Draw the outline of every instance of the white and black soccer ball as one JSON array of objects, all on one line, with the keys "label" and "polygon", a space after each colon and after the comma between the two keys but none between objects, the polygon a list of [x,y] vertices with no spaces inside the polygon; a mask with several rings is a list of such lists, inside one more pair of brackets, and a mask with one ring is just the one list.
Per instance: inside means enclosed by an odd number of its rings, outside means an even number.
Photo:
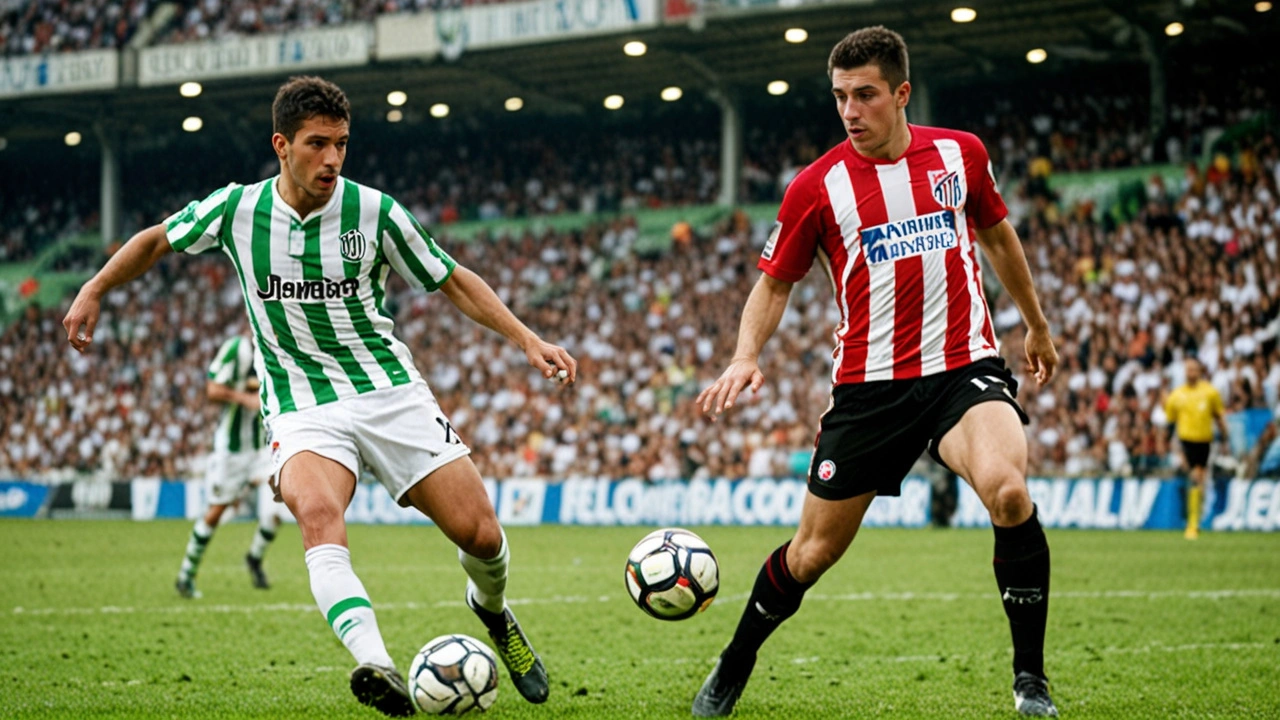
[{"label": "white and black soccer ball", "polygon": [[463,715],[473,710],[486,711],[496,700],[498,681],[497,661],[493,651],[485,644],[467,635],[451,634],[432,639],[416,655],[410,667],[408,681],[411,698],[420,712],[435,715]]},{"label": "white and black soccer ball", "polygon": [[694,533],[681,528],[668,528],[652,532],[637,543],[628,556],[625,572],[625,581],[631,597],[640,608],[653,617],[664,620],[682,620],[693,616],[711,604],[719,588],[719,574],[718,563],[707,543]]}]

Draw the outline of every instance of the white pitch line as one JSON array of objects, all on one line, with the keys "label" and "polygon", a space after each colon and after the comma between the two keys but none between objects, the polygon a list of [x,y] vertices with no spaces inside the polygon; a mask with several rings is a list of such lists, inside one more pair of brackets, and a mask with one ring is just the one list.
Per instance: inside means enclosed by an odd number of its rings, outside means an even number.
[{"label": "white pitch line", "polygon": [[[319,612],[314,604],[280,603],[246,605],[204,604],[196,601],[179,605],[157,606],[46,607],[42,608],[12,607],[11,614],[17,616],[80,615],[98,615],[152,613],[162,614],[205,613]],[[1127,590],[1093,591],[1057,591],[1052,593],[1052,599],[1118,599],[1159,600],[1175,598],[1199,600],[1217,600],[1243,598],[1280,599],[1280,588],[1255,588],[1182,591],[1149,591]],[[807,601],[839,602],[916,601],[953,602],[961,600],[990,600],[998,595],[994,591],[987,593],[931,593],[927,592],[828,594],[807,593]],[[626,596],[579,596],[575,595],[538,598],[510,598],[507,603],[514,606],[608,603]],[[422,610],[465,607],[465,603],[461,601],[374,603],[375,611]],[[748,593],[718,596],[719,602],[710,606],[714,608],[747,600]]]}]

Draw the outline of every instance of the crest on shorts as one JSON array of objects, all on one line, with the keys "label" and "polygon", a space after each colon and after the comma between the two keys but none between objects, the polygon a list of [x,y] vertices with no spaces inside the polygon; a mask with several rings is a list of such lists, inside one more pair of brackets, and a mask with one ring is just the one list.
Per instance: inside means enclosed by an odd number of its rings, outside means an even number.
[{"label": "crest on shorts", "polygon": [[957,210],[964,202],[963,186],[958,172],[945,170],[932,170],[928,174],[933,196],[940,206],[949,210]]},{"label": "crest on shorts", "polygon": [[832,460],[828,459],[823,461],[819,464],[817,474],[819,478],[824,481],[828,481],[835,475],[836,465]]},{"label": "crest on shorts", "polygon": [[340,247],[340,254],[343,259],[349,262],[359,262],[365,255],[367,243],[364,235],[357,229],[353,229],[341,235],[339,239]]}]

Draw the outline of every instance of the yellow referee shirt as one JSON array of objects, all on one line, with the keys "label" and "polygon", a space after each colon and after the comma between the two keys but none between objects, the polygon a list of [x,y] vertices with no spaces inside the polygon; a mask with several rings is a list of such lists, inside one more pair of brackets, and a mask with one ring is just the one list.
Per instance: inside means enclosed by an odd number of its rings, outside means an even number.
[{"label": "yellow referee shirt", "polygon": [[1181,440],[1191,442],[1213,442],[1213,420],[1224,408],[1221,396],[1211,383],[1201,380],[1194,385],[1184,385],[1177,388],[1166,398],[1165,411],[1170,420],[1176,423],[1176,433]]}]

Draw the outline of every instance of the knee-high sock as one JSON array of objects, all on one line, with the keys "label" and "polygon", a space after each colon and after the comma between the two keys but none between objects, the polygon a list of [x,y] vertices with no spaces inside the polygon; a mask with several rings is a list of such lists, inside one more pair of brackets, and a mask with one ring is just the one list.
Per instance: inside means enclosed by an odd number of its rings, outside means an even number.
[{"label": "knee-high sock", "polygon": [[993,565],[1004,608],[1009,621],[1014,648],[1014,672],[1028,672],[1044,678],[1043,658],[1044,642],[1049,600],[1050,580],[1050,553],[1046,538],[1038,519],[1037,511],[1033,508],[1033,515],[1022,524],[1014,527],[994,527],[995,545]]},{"label": "knee-high sock", "polygon": [[276,528],[271,525],[270,521],[260,523],[254,535],[249,552],[250,556],[258,560],[262,559],[268,546],[276,538]]},{"label": "knee-high sock", "polygon": [[805,592],[814,583],[801,583],[792,576],[785,560],[790,541],[777,549],[767,558],[760,571],[729,648],[731,656],[741,654],[753,658],[760,647],[773,631],[784,621],[798,611]]},{"label": "knee-high sock", "polygon": [[196,522],[189,537],[179,575],[180,578],[191,579],[195,577],[203,555],[216,527],[208,525],[202,516]]},{"label": "knee-high sock", "polygon": [[335,633],[348,649],[358,663],[371,663],[394,668],[394,663],[387,652],[367,593],[352,568],[349,550],[345,547],[333,544],[315,546],[306,552],[306,563],[310,574],[311,588],[318,606]]},{"label": "knee-high sock", "polygon": [[490,559],[483,559],[470,555],[459,549],[459,560],[468,576],[468,593],[480,607],[493,613],[502,613],[505,607],[505,589],[507,582],[509,555],[507,539],[503,531],[501,547],[497,555]]}]

